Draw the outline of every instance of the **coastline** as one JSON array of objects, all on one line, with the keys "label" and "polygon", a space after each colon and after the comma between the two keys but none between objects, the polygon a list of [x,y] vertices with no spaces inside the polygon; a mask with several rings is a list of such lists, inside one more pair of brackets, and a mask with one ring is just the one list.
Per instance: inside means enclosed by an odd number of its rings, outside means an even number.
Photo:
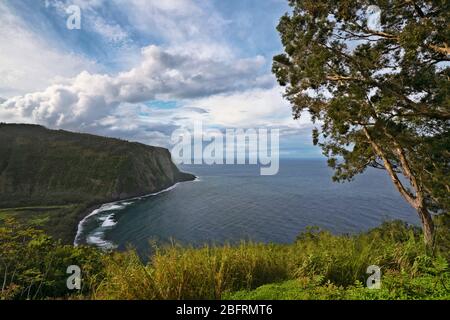
[{"label": "coastline", "polygon": [[[149,194],[145,194],[123,199],[119,199],[90,206],[85,210],[83,210],[83,218],[78,222],[75,235],[73,242],[73,246],[77,246],[81,245],[80,241],[84,226],[88,219],[103,212],[112,210],[113,206],[119,206],[114,209],[118,210],[122,210],[128,205],[136,201],[138,201],[164,193],[172,190],[176,188],[180,183],[187,182],[195,182],[200,181],[199,177],[193,174],[183,172],[183,176],[190,175],[194,179],[181,179],[170,186]],[[103,240],[99,238],[98,241],[107,245],[110,245]],[[111,214],[110,216],[106,218],[104,222],[111,218]],[[108,225],[109,226],[114,226],[116,223]],[[117,208],[120,206],[122,208]]]}]

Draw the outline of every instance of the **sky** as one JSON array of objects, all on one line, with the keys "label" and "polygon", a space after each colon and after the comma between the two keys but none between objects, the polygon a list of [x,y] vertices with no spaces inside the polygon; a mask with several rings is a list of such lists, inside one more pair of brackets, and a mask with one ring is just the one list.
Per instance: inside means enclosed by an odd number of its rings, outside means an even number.
[{"label": "sky", "polygon": [[[298,120],[293,119],[290,105],[282,96],[282,90],[271,73],[272,56],[283,51],[276,26],[280,17],[289,10],[286,0],[81,0],[0,0],[0,122],[34,123],[53,128],[104,135],[170,148],[172,131],[182,128],[190,128],[195,120],[202,120],[204,127],[222,130],[229,128],[255,129],[264,128],[280,130],[280,156],[291,158],[320,158],[320,149],[311,145],[311,130],[313,126],[306,114]],[[69,29],[66,22],[72,13],[65,10],[72,5],[79,6],[81,14],[81,29]]]}]

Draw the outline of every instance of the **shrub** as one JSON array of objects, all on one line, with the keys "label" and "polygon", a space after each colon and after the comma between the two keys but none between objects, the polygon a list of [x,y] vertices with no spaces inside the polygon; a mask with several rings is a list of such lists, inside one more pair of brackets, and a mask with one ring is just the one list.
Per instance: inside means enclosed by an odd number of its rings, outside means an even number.
[{"label": "shrub", "polygon": [[40,230],[25,226],[12,219],[6,219],[0,227],[0,299],[20,299],[67,298],[74,294],[67,289],[66,282],[68,275],[66,271],[69,265],[78,265],[83,270],[83,289],[74,295],[89,295],[92,289],[96,284],[97,279],[101,277],[102,268],[101,261],[101,253],[94,248],[66,246],[54,241]]}]

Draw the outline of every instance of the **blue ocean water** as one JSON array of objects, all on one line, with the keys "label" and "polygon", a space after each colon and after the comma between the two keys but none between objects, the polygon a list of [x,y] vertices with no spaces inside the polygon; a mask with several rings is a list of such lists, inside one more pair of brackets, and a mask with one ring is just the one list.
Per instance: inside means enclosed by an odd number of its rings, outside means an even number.
[{"label": "blue ocean water", "polygon": [[184,244],[200,245],[207,243],[237,242],[244,239],[265,242],[287,243],[295,240],[296,236],[308,226],[318,226],[334,233],[354,233],[367,230],[389,220],[400,219],[413,224],[419,223],[414,210],[407,204],[394,188],[386,172],[371,168],[363,174],[356,177],[354,181],[346,183],[337,183],[331,181],[332,171],[323,160],[281,160],[279,174],[272,176],[259,176],[259,166],[239,165],[185,165],[180,167],[183,171],[193,173],[199,177],[199,181],[181,183],[171,190],[142,199],[109,204],[84,221],[83,227],[80,231],[78,242],[123,249],[128,245],[135,247],[142,256],[151,253],[150,241],[161,243],[174,240]]}]

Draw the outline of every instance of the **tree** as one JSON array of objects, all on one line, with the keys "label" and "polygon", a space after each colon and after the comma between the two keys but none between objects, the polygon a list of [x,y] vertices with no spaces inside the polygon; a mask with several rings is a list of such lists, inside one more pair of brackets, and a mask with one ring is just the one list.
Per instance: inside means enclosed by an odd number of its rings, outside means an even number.
[{"label": "tree", "polygon": [[450,144],[449,123],[450,119],[449,92],[450,30],[449,26],[450,2],[446,0],[435,1],[389,0],[368,1],[346,0],[289,0],[292,11],[281,18],[278,27],[285,53],[273,57],[273,71],[281,85],[285,87],[285,96],[292,104],[294,118],[299,118],[304,111],[309,111],[316,126],[313,132],[313,142],[321,146],[330,166],[335,169],[334,179],[338,181],[350,180],[369,166],[386,170],[398,191],[417,212],[422,224],[425,242],[429,245],[433,245],[434,233],[432,214],[449,212],[450,179],[449,174]]}]

